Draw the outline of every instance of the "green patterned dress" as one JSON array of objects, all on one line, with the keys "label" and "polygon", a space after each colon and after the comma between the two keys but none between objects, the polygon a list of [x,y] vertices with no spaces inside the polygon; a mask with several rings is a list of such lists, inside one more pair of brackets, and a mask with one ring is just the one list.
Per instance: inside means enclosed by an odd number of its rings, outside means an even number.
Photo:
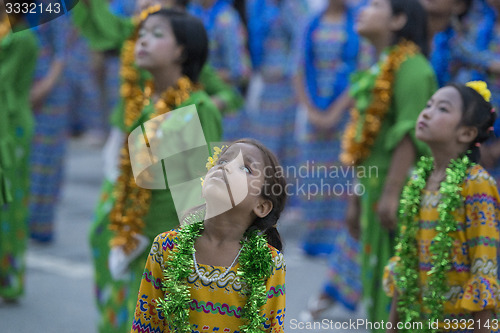
[{"label": "green patterned dress", "polygon": [[[361,252],[363,295],[367,305],[368,319],[373,322],[387,321],[390,308],[391,301],[382,290],[382,282],[383,270],[389,259],[393,254],[395,243],[395,232],[390,232],[382,226],[376,212],[377,203],[383,190],[394,150],[406,135],[410,135],[412,141],[417,149],[417,156],[427,152],[425,145],[415,139],[415,126],[417,117],[437,88],[437,84],[434,73],[429,63],[423,55],[418,54],[410,57],[404,61],[395,75],[395,80],[393,84],[393,95],[390,107],[382,122],[381,128],[369,155],[359,166],[364,169],[366,177],[359,178],[360,183],[364,186],[365,191],[361,198]],[[363,111],[371,104],[373,88],[381,67],[387,56],[388,49],[381,57],[380,61],[370,69],[356,74],[353,78],[353,82],[350,93],[356,99],[356,106],[360,112],[362,120]]]},{"label": "green patterned dress", "polygon": [[32,31],[27,29],[19,32],[7,34],[0,42],[0,187],[0,297],[14,299],[22,295],[24,290],[25,253],[27,245],[27,197],[29,193],[29,155],[34,126],[34,122],[29,99],[38,52],[37,40]]}]

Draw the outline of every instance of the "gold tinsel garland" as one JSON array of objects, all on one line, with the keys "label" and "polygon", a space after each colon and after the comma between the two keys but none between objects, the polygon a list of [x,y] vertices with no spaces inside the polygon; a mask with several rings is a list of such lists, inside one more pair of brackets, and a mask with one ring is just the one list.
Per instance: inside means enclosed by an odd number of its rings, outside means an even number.
[{"label": "gold tinsel garland", "polygon": [[361,131],[358,135],[358,129],[361,113],[355,107],[351,111],[351,118],[349,123],[346,128],[342,141],[342,152],[340,156],[341,162],[346,165],[358,165],[369,156],[372,147],[379,133],[384,117],[389,109],[393,92],[393,85],[396,72],[404,61],[409,57],[418,53],[419,49],[415,43],[408,41],[403,41],[392,49],[382,67],[379,75],[376,79],[372,94],[373,98],[371,103],[365,111],[366,115],[362,127]]},{"label": "gold tinsel garland", "polygon": [[[141,234],[144,227],[143,217],[148,213],[151,199],[151,190],[142,188],[137,185],[133,176],[127,139],[124,144],[121,150],[120,165],[120,173],[115,186],[115,192],[116,200],[110,214],[110,229],[114,231],[115,235],[111,242],[111,246],[122,246],[126,253],[130,253],[137,245],[137,241],[134,237],[135,234]],[[150,120],[155,117],[166,113],[174,109],[183,102],[188,99],[194,87],[188,77],[181,77],[177,83],[177,88],[170,87],[162,94],[160,99],[155,104],[155,110],[149,117]],[[138,109],[126,108],[130,113],[126,112],[125,117],[126,121],[132,121],[135,117],[140,117],[141,113],[139,109],[141,110],[150,103],[151,95],[153,91],[152,85],[149,81],[142,96],[142,102]],[[132,94],[125,100],[131,102],[132,105],[136,105],[137,95]]]},{"label": "gold tinsel garland", "polygon": [[[110,246],[122,246],[125,252],[129,253],[137,247],[137,241],[133,235],[141,234],[144,227],[143,219],[149,210],[151,199],[151,190],[138,187],[133,176],[127,138],[120,152],[120,174],[115,184],[114,193],[116,200],[110,214],[110,229],[115,233],[110,242]],[[134,51],[137,37],[135,33],[130,39],[125,42],[122,49],[120,74],[122,78],[120,93],[124,101],[124,124],[127,130],[133,130],[129,128],[141,117],[143,109],[150,104],[150,100],[153,92],[153,86],[151,81],[147,82],[143,92],[139,83],[139,74],[135,64]],[[155,110],[149,117],[150,119],[168,112],[174,109],[187,99],[195,88],[189,78],[183,77],[178,80],[176,87],[171,87],[166,90],[155,104]],[[155,6],[142,13],[137,23],[145,19],[147,15],[159,10],[159,6]]]},{"label": "gold tinsel garland", "polygon": [[6,15],[0,22],[0,41],[6,36],[8,35],[11,30],[11,26],[9,22],[9,19]]}]

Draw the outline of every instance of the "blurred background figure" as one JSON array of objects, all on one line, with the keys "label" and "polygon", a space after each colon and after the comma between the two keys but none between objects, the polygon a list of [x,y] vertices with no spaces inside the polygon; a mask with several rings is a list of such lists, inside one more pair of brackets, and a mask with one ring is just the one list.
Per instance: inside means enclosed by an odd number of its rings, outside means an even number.
[{"label": "blurred background figure", "polygon": [[[32,30],[28,29],[27,22],[19,15],[10,15],[10,20],[7,16],[2,2],[0,2],[0,100],[3,104],[0,108],[0,258],[0,298],[7,302],[16,302],[24,293],[27,242],[29,233],[27,220],[29,191],[31,142],[34,129],[34,122],[30,100],[30,93],[32,86],[38,52],[38,46],[36,37]],[[17,33],[11,32],[15,28]]]},{"label": "blurred background figure", "polygon": [[339,0],[330,0],[325,10],[314,16],[307,25],[302,41],[299,67],[295,83],[300,102],[299,129],[299,160],[301,167],[307,169],[307,176],[301,178],[301,182],[307,188],[316,188],[322,191],[316,195],[306,194],[301,196],[300,205],[304,220],[308,225],[308,232],[303,239],[302,247],[306,255],[311,256],[329,255],[329,264],[330,270],[327,281],[319,293],[310,299],[302,319],[307,321],[317,320],[322,312],[337,302],[350,310],[355,310],[361,295],[361,288],[358,258],[358,243],[348,234],[346,222],[346,213],[348,194],[354,188],[348,188],[348,184],[353,182],[350,172],[333,174],[331,172],[342,168],[339,158],[340,150],[340,140],[349,116],[348,110],[350,102],[347,93],[350,75],[358,68],[367,68],[370,64],[370,46],[362,42],[355,29],[356,8],[349,1]]},{"label": "blurred background figure", "polygon": [[[209,42],[209,52],[208,63],[222,80],[237,89],[244,95],[245,93],[251,73],[251,66],[249,52],[247,46],[247,32],[243,18],[245,17],[244,6],[240,6],[240,2],[235,3],[231,0],[191,0],[187,10],[193,15],[201,19],[208,34]],[[224,140],[228,141],[245,136],[247,125],[243,113],[237,112],[238,113],[225,114],[223,119],[224,135]],[[239,13],[237,9],[244,10]]]},{"label": "blurred background figure", "polygon": [[[298,38],[302,32],[304,22],[309,12],[308,2],[304,0],[247,0],[247,17],[249,37],[249,48],[252,62],[253,74],[247,92],[244,115],[248,120],[248,136],[255,138],[263,142],[277,155],[285,169],[289,167],[296,168],[297,142],[295,136],[295,128],[297,101],[293,87],[292,79],[296,69],[294,58]],[[297,207],[297,197],[291,190],[287,210],[288,212],[292,206]],[[297,180],[286,172],[289,182],[293,184]]]}]

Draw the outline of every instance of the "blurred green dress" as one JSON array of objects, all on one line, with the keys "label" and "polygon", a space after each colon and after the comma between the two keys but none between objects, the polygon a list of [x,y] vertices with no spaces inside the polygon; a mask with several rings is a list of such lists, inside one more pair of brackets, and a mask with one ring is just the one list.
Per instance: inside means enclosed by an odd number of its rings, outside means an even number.
[{"label": "blurred green dress", "polygon": [[[363,185],[364,193],[361,197],[361,253],[363,293],[367,308],[368,318],[371,322],[387,321],[391,302],[382,289],[382,280],[384,268],[388,261],[393,256],[395,243],[395,232],[390,232],[382,226],[377,214],[377,205],[384,187],[391,163],[394,150],[407,134],[409,135],[417,150],[417,157],[428,152],[426,145],[415,138],[415,127],[417,118],[429,99],[436,90],[437,86],[435,75],[429,63],[423,55],[417,54],[407,58],[401,65],[395,74],[392,99],[387,113],[383,119],[380,130],[370,151],[370,155],[358,167],[358,176],[360,167],[364,172],[365,177],[360,177],[359,182]],[[381,55],[382,60],[368,70],[355,74],[350,92],[356,101],[356,107],[361,112],[367,109],[373,97],[373,86],[388,53]]]},{"label": "blurred green dress", "polygon": [[25,255],[28,235],[27,224],[27,197],[29,193],[29,155],[34,126],[34,121],[29,99],[38,52],[37,40],[31,30],[27,29],[14,33],[10,32],[0,40],[0,297],[14,299],[22,295],[24,290]]}]

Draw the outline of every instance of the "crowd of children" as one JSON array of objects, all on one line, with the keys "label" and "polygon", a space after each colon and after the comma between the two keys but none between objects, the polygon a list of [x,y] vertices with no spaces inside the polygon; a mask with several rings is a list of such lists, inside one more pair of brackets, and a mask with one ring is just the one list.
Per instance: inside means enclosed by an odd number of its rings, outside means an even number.
[{"label": "crowd of children", "polygon": [[[55,238],[53,224],[63,173],[63,163],[68,135],[89,127],[88,133],[108,137],[104,147],[105,179],[90,231],[99,332],[284,332],[285,323],[285,264],[277,222],[284,211],[307,227],[300,246],[306,256],[328,258],[329,271],[324,285],[304,308],[304,320],[319,320],[325,310],[337,303],[352,311],[364,305],[370,322],[388,322],[387,331],[410,331],[397,323],[436,322],[431,331],[490,332],[500,328],[484,324],[497,317],[500,306],[498,259],[500,251],[499,218],[500,199],[496,183],[500,178],[500,123],[496,122],[500,93],[499,0],[245,0],[136,0],[133,14],[115,2],[83,0],[67,14],[42,25],[0,8],[0,133],[0,298],[10,303],[22,297],[27,238],[49,245]],[[226,139],[233,142],[221,149],[206,149],[208,170],[199,188],[204,202],[180,218],[171,177],[162,189],[145,187],[137,178],[129,135],[141,128],[146,138],[146,123],[154,117],[165,117],[161,127],[183,143],[201,135],[209,145]],[[184,119],[171,111],[195,104],[201,133],[185,133]],[[192,159],[173,161],[186,179],[200,177]],[[293,194],[294,185],[323,189],[319,193]],[[317,171],[354,168],[355,173],[343,172],[341,177]],[[98,109],[114,107],[108,124]],[[362,194],[344,191],[348,183],[358,184]],[[95,68],[111,77],[108,84]],[[120,97],[111,97],[119,85]],[[305,169],[298,180],[296,169]]]}]

